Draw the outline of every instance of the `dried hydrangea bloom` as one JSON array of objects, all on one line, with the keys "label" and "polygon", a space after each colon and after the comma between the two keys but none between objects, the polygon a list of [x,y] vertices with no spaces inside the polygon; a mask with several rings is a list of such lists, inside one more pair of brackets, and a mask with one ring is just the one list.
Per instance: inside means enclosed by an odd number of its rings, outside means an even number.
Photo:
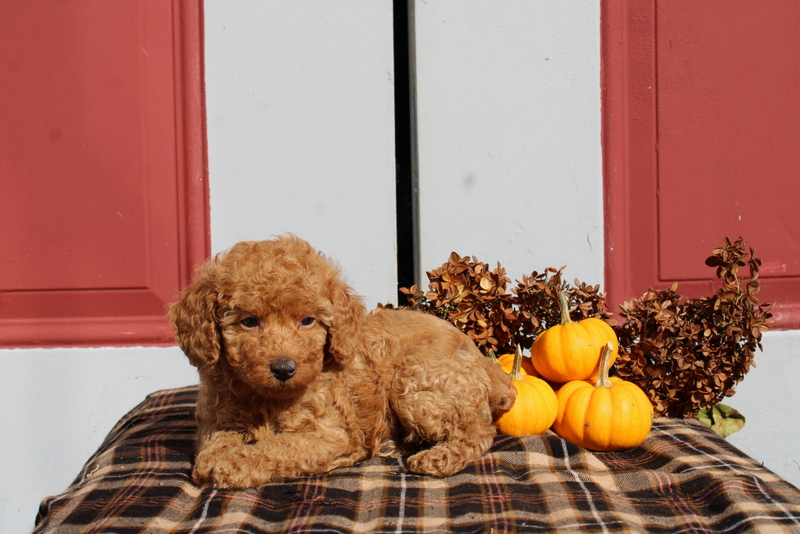
[{"label": "dried hydrangea bloom", "polygon": [[[617,362],[617,375],[642,387],[651,399],[657,416],[692,417],[701,409],[716,405],[725,397],[733,395],[736,386],[750,369],[756,349],[761,349],[761,338],[771,320],[770,303],[759,303],[757,296],[759,290],[758,273],[761,261],[741,238],[732,243],[726,238],[721,248],[715,249],[705,264],[716,268],[716,276],[723,283],[713,296],[686,300],[677,293],[677,283],[668,289],[650,290],[641,297],[625,303],[622,307],[623,324],[616,328],[620,343],[626,349]],[[749,268],[749,280],[740,276],[743,267]]]},{"label": "dried hydrangea bloom", "polygon": [[[510,291],[505,269],[499,265],[494,269],[472,257],[463,257],[453,251],[446,263],[428,273],[430,291],[424,292],[417,287],[401,288],[410,307],[445,318],[466,333],[486,354],[490,350],[497,354],[512,353],[518,344],[527,349],[542,331],[560,322],[559,290],[566,292],[572,321],[598,316],[613,326],[619,338],[620,351],[615,374],[640,386],[650,396],[656,416],[691,417],[702,408],[716,405],[721,399],[734,393],[735,387],[754,363],[753,357],[770,322],[771,303],[759,303],[757,296],[759,290],[758,271],[762,262],[741,238],[732,243],[726,237],[722,247],[715,249],[705,264],[715,268],[722,285],[713,296],[686,300],[677,293],[677,283],[666,289],[652,289],[639,298],[628,301],[621,306],[622,324],[617,324],[609,311],[599,285],[588,285],[575,279],[573,287],[562,281],[563,268],[552,267],[523,276]],[[747,281],[739,275],[745,267],[750,271]]]}]

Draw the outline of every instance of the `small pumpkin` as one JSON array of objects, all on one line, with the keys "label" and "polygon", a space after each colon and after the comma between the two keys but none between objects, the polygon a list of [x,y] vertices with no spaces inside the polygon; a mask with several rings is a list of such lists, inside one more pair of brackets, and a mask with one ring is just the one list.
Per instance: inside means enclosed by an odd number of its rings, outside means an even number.
[{"label": "small pumpkin", "polygon": [[558,294],[561,317],[561,323],[548,328],[536,338],[531,349],[531,359],[534,367],[543,378],[556,383],[564,383],[574,380],[583,380],[600,375],[599,360],[602,347],[608,342],[612,342],[613,350],[608,366],[612,366],[617,357],[618,347],[618,339],[612,327],[600,318],[587,318],[577,322],[572,321],[569,315],[569,307],[565,293],[560,290]]},{"label": "small pumpkin", "polygon": [[538,435],[550,428],[556,416],[558,405],[556,394],[547,382],[537,377],[525,374],[521,369],[523,357],[521,347],[517,347],[513,362],[513,366],[510,373],[513,384],[517,391],[517,397],[511,409],[500,417],[495,423],[496,428],[503,434],[519,436],[526,435]]},{"label": "small pumpkin", "polygon": [[[507,353],[496,357],[496,359],[506,373],[511,374],[514,365],[515,353]],[[526,375],[531,376],[539,377],[541,376],[536,370],[532,363],[531,359],[523,356],[521,363],[521,372]]]},{"label": "small pumpkin", "polygon": [[583,380],[572,381],[563,385],[557,394],[558,404],[557,415],[552,428],[560,437],[585,448],[598,451],[616,451],[629,449],[642,443],[651,429],[653,417],[653,409],[652,404],[644,392],[635,384],[615,378],[609,379],[607,362],[610,358],[613,348],[609,341],[602,351],[600,376],[595,385]]}]

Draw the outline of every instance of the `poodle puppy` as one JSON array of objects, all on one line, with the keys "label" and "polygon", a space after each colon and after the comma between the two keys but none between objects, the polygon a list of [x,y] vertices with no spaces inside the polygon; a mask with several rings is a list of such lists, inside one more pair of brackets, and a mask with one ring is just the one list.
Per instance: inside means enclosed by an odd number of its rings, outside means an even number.
[{"label": "poodle puppy", "polygon": [[270,241],[240,243],[206,263],[167,314],[176,331],[177,342],[199,373],[201,382],[197,408],[198,448],[193,469],[194,482],[224,488],[247,488],[349,466],[371,456],[406,456],[410,472],[441,477],[456,473],[488,451],[496,432],[492,422],[513,405],[517,391],[498,364],[483,356],[468,337],[446,321],[418,311],[380,309],[368,314],[360,299],[342,279],[338,268],[304,241],[290,234]]}]

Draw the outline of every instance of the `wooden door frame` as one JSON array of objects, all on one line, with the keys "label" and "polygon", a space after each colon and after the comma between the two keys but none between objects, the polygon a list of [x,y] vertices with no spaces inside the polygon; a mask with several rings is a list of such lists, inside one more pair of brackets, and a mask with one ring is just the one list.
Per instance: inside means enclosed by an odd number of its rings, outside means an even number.
[{"label": "wooden door frame", "polygon": [[[203,0],[171,0],[174,94],[176,195],[177,209],[177,271],[172,271],[180,287],[176,287],[174,297],[177,298],[179,289],[188,283],[196,266],[206,259],[210,252],[208,172],[204,87],[203,20]],[[146,315],[79,317],[25,317],[4,320],[0,326],[0,348],[55,347],[174,345],[174,333],[166,318],[166,307]]]},{"label": "wooden door frame", "polygon": [[210,255],[210,217],[208,175],[205,96],[203,0],[173,0],[175,48],[179,53],[180,62],[175,67],[176,85],[176,123],[178,160],[179,196],[182,211],[179,221],[181,258],[186,261],[180,267],[181,283],[184,287],[191,278],[195,268]]},{"label": "wooden door frame", "polygon": [[[601,0],[601,72],[603,180],[605,229],[604,279],[609,306],[615,313],[623,302],[640,296],[653,282],[649,275],[658,268],[652,264],[635,270],[634,265],[642,257],[655,258],[658,251],[658,224],[647,223],[657,211],[657,180],[650,179],[658,174],[657,128],[656,0]],[[800,329],[800,302],[778,302],[773,309],[773,329]],[[679,284],[678,292],[712,294],[718,286],[708,281],[688,281]],[[709,270],[709,280],[714,274]]]},{"label": "wooden door frame", "polygon": [[[632,116],[636,110],[647,114],[647,107],[641,105],[643,99],[648,104],[647,95],[636,94],[637,83],[644,73],[631,67],[652,64],[646,60],[647,49],[632,50],[630,44],[630,33],[636,22],[628,20],[628,0],[601,0],[601,93],[602,109],[601,132],[603,160],[603,205],[605,222],[604,231],[605,252],[604,257],[604,275],[608,301],[613,311],[617,311],[617,305],[635,296],[626,294],[633,274],[631,267],[631,252],[636,245],[647,246],[647,243],[636,243],[636,237],[631,235],[631,222],[635,216],[633,203],[628,200],[631,196],[631,187],[636,187],[631,178],[637,166],[644,166],[646,171],[655,172],[655,153],[642,155],[641,160],[631,157],[631,136],[637,133],[648,135],[648,132],[632,132],[638,124]],[[648,137],[656,133],[650,131]]]}]

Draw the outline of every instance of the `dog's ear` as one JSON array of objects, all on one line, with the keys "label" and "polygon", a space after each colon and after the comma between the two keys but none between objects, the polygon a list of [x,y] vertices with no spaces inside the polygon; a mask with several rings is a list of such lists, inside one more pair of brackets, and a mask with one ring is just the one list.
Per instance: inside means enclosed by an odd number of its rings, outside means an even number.
[{"label": "dog's ear", "polygon": [[354,355],[356,351],[360,349],[362,335],[360,330],[366,313],[366,309],[360,299],[346,283],[335,273],[329,279],[330,297],[333,308],[333,313],[328,330],[328,350],[333,359],[341,365],[345,365]]},{"label": "dog's ear", "polygon": [[218,297],[218,292],[214,278],[213,259],[198,271],[196,278],[182,293],[179,301],[173,304],[168,311],[168,318],[174,326],[176,333],[176,341],[188,358],[191,364],[200,369],[213,365],[218,361],[220,354],[220,341],[217,323]]}]

